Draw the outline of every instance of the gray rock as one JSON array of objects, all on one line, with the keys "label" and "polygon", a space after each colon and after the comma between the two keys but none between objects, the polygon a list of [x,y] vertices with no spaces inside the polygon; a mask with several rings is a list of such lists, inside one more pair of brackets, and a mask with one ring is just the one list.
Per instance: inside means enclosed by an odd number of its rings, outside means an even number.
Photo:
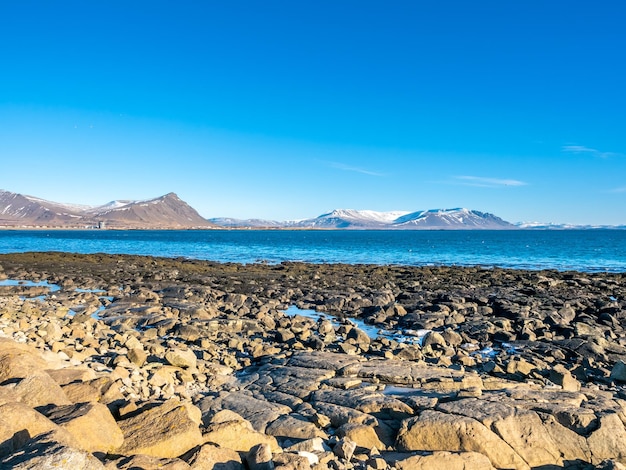
[{"label": "gray rock", "polygon": [[246,462],[250,470],[274,470],[275,466],[272,460],[272,452],[270,446],[266,444],[258,444],[249,451],[246,456]]},{"label": "gray rock", "polygon": [[611,379],[622,382],[626,382],[626,363],[620,359],[613,367],[610,375]]},{"label": "gray rock", "polygon": [[342,438],[344,439],[339,440],[333,449],[333,453],[340,458],[345,460],[350,461],[356,449],[357,445],[356,443],[347,438]]}]

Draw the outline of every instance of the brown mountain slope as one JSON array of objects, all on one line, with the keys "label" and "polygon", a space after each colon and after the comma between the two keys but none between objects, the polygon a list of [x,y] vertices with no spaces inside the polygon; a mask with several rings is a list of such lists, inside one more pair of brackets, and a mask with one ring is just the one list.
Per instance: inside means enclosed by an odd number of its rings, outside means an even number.
[{"label": "brown mountain slope", "polygon": [[182,200],[173,192],[163,196],[151,200],[131,202],[122,206],[111,208],[106,207],[101,210],[90,210],[90,216],[94,219],[104,222],[107,226],[112,227],[122,226],[136,228],[165,228],[216,227],[199,215],[196,210]]},{"label": "brown mountain slope", "polygon": [[80,228],[91,227],[161,229],[212,228],[217,227],[200,216],[197,211],[173,193],[145,201],[114,201],[102,206],[94,207],[62,204],[20,194],[0,190],[0,227],[26,227]]}]

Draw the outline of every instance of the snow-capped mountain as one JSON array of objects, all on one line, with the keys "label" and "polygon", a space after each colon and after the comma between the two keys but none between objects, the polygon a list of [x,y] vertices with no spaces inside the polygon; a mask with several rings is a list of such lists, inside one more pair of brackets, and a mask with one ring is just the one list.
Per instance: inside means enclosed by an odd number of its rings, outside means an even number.
[{"label": "snow-capped mountain", "polygon": [[27,227],[81,228],[88,227],[131,228],[210,228],[215,226],[202,217],[190,206],[173,193],[152,199],[139,201],[115,201],[99,206],[90,206],[58,203],[38,198],[0,190],[0,226]]},{"label": "snow-capped mountain", "polygon": [[234,228],[241,227],[270,228],[281,228],[285,226],[285,222],[281,222],[273,220],[257,219],[242,219],[223,217],[211,218],[207,220],[212,223],[224,227]]},{"label": "snow-capped mountain", "polygon": [[337,209],[317,217],[303,220],[282,222],[253,219],[249,220],[233,219],[209,219],[220,226],[235,227],[296,228],[309,229],[388,229],[409,230],[474,229],[517,229],[515,225],[509,223],[492,214],[466,209],[438,209],[412,212],[402,211],[379,212],[370,210]]},{"label": "snow-capped mountain", "polygon": [[289,222],[288,225],[292,227],[323,228],[386,228],[394,223],[400,217],[408,213],[404,211],[380,212],[369,210],[337,209],[312,219],[307,219],[299,221]]},{"label": "snow-capped mountain", "polygon": [[626,225],[586,225],[566,224],[552,223],[530,222],[521,222],[516,224],[516,226],[522,229],[551,230],[599,230],[603,229],[612,230],[622,230],[626,229]]},{"label": "snow-capped mountain", "polygon": [[516,226],[492,214],[461,208],[454,209],[436,209],[411,213],[400,217],[394,221],[394,225],[398,228],[416,228],[439,229],[467,229],[471,228],[478,229],[514,229]]},{"label": "snow-capped mountain", "polygon": [[25,222],[36,225],[62,225],[66,223],[71,223],[80,217],[80,211],[77,207],[48,201],[42,199],[10,192],[6,191],[0,191],[0,224],[7,225],[12,225],[12,222]]}]

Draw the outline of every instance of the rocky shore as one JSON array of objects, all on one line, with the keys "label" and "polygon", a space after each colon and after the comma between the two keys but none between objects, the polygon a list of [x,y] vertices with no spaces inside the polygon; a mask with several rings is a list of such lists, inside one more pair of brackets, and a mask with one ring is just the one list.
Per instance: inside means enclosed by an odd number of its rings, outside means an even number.
[{"label": "rocky shore", "polygon": [[359,265],[316,265],[296,263],[243,265],[132,256],[26,253],[0,256],[0,468],[138,469],[376,469],[475,469],[626,468],[626,275],[447,267],[402,267]]}]

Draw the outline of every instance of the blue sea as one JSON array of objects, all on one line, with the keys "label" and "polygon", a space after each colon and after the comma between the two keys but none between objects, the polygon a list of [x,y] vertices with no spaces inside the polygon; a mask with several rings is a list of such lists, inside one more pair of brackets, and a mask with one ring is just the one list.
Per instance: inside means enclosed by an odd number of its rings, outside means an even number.
[{"label": "blue sea", "polygon": [[537,270],[541,269],[572,270],[591,272],[626,272],[626,230],[526,230],[504,231],[305,231],[242,230],[198,231],[115,231],[111,230],[71,231],[60,230],[44,231],[24,231],[2,230],[0,234],[0,253],[35,251],[56,251],[82,253],[136,254],[169,257],[180,257],[236,263],[279,263],[285,261],[301,261],[315,263],[329,263],[403,265],[442,265],[500,267]]}]

